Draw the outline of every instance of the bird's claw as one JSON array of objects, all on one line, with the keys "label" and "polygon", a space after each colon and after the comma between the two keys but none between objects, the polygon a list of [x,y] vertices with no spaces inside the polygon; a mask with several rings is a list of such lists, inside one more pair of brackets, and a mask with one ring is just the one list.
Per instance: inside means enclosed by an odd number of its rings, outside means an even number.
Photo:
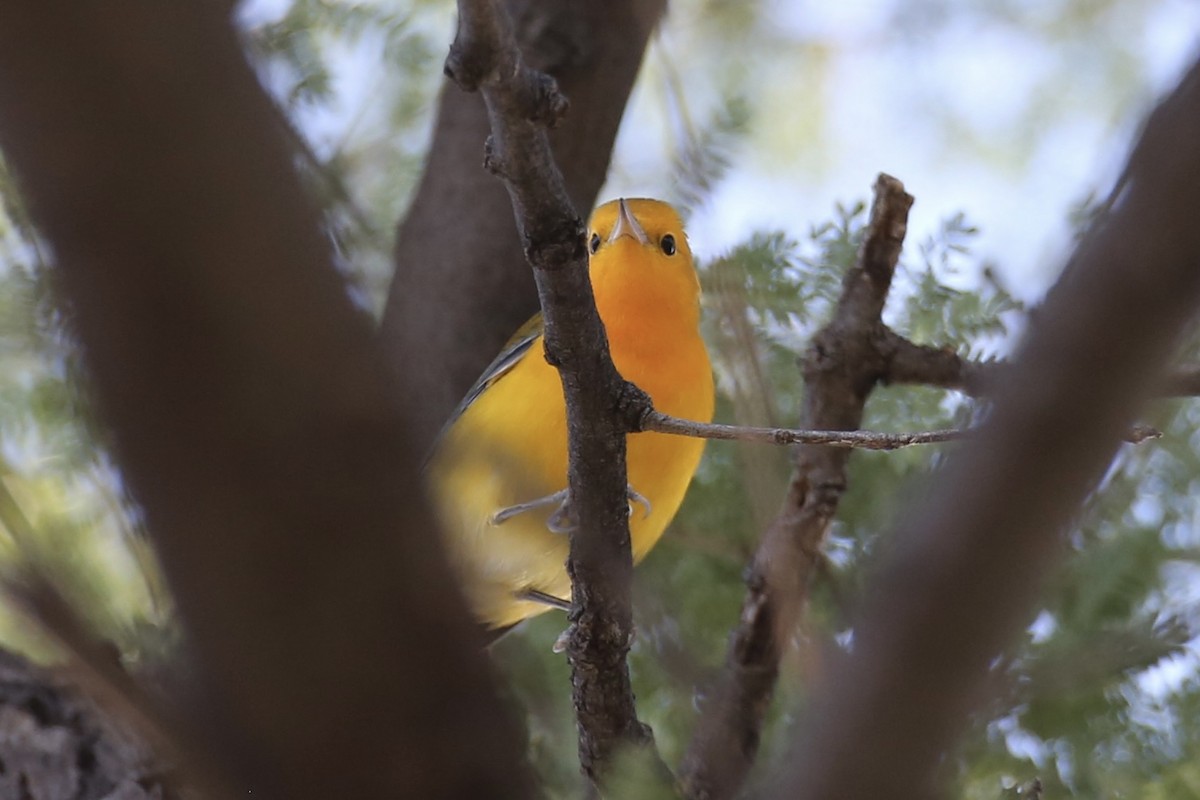
[{"label": "bird's claw", "polygon": [[555,516],[559,514],[568,501],[568,490],[564,489],[552,494],[526,502],[499,509],[491,515],[489,522],[494,525],[499,525],[514,517],[526,512],[556,504],[560,504],[560,508],[555,511]]},{"label": "bird's claw", "polygon": [[628,501],[629,515],[632,517],[634,510],[634,505],[637,504],[644,506],[645,510],[644,518],[649,517],[652,512],[652,505],[649,499],[635,490],[631,485],[627,484],[626,490],[626,494]]},{"label": "bird's claw", "polygon": [[[570,504],[569,489],[564,489],[534,500],[502,508],[492,514],[489,520],[492,525],[499,525],[520,514],[558,504],[557,508],[547,517],[546,526],[552,533],[567,534],[578,528]],[[633,516],[635,505],[644,506],[646,518],[652,513],[652,505],[649,499],[635,490],[631,485],[627,485],[626,490],[629,516]]]},{"label": "bird's claw", "polygon": [[570,502],[569,497],[564,499],[557,509],[549,516],[546,522],[547,528],[552,532],[558,534],[568,534],[577,528],[577,524],[570,506]]}]

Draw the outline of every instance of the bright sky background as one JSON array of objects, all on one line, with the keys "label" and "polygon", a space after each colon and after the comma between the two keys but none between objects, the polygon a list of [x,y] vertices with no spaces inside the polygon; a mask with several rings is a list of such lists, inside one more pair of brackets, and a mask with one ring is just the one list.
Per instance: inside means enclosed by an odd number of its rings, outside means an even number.
[{"label": "bright sky background", "polygon": [[[700,257],[714,257],[760,228],[782,228],[802,238],[811,224],[829,219],[834,203],[868,198],[875,175],[882,170],[899,177],[917,198],[911,217],[909,246],[936,230],[941,220],[961,210],[982,230],[974,251],[995,264],[1015,295],[1034,300],[1052,280],[1069,250],[1068,211],[1090,191],[1109,187],[1123,161],[1131,138],[1154,97],[1169,89],[1200,50],[1200,3],[1190,0],[1131,0],[1088,22],[1084,29],[1048,35],[1037,28],[1069,3],[1065,0],[1015,0],[1004,15],[984,3],[901,3],[897,0],[765,0],[748,36],[722,38],[702,0],[674,0],[626,114],[610,180],[600,199],[621,195],[663,195],[671,153],[682,139],[678,94],[694,127],[704,127],[733,73],[744,72],[752,111],[748,133],[733,150],[731,170],[689,224],[689,235]],[[333,47],[337,102],[304,115],[301,124],[319,152],[327,153],[373,128],[387,129],[376,100],[383,79],[379,43],[367,35],[350,47]],[[453,3],[424,6],[414,17],[416,24],[448,45],[452,36]],[[251,23],[279,17],[290,0],[247,0],[240,13]],[[669,71],[677,73],[681,90],[671,95]],[[1098,64],[1093,54],[1118,52]],[[1119,80],[1106,71],[1116,61]]]},{"label": "bright sky background", "polygon": [[[1071,46],[1057,48],[1020,30],[1020,22],[1006,28],[978,23],[970,13],[918,40],[890,34],[891,14],[904,6],[890,0],[861,0],[837,3],[773,0],[763,18],[773,20],[774,36],[791,38],[799,47],[774,63],[760,64],[766,98],[728,177],[688,227],[698,253],[712,255],[744,239],[752,227],[780,227],[802,234],[809,222],[827,219],[834,202],[868,197],[876,173],[886,171],[901,179],[917,200],[911,215],[909,246],[937,228],[939,221],[962,209],[981,230],[976,252],[998,265],[1011,290],[1029,300],[1041,294],[1061,265],[1069,247],[1068,209],[1094,187],[1107,189],[1122,166],[1128,145],[1152,97],[1169,90],[1199,50],[1200,2],[1129,3],[1105,28],[1144,69],[1145,90],[1132,97],[1124,86],[1107,93],[1085,62],[1070,70]],[[645,148],[637,116],[647,114],[647,86],[642,86],[619,143],[618,164],[624,168],[614,190],[653,192],[629,177]],[[1063,113],[1046,112],[1044,125],[1030,135],[1024,114],[1053,77]],[[659,47],[671,51],[687,36],[688,4],[677,4],[678,12],[668,19]],[[1030,14],[1054,4],[1029,1]]]}]

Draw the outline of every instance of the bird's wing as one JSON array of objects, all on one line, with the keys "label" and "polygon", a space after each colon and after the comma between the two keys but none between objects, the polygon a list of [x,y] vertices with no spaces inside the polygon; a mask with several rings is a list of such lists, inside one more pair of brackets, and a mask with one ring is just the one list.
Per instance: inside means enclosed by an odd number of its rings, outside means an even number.
[{"label": "bird's wing", "polygon": [[543,320],[540,312],[532,317],[516,331],[493,361],[484,371],[467,393],[448,419],[437,438],[439,442],[448,429],[484,391],[493,385],[511,370],[543,335]]}]

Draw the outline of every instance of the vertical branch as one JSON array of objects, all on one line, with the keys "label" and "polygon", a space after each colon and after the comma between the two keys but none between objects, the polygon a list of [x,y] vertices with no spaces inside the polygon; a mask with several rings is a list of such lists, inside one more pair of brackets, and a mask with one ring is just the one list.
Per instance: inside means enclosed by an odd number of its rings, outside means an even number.
[{"label": "vertical branch", "polygon": [[625,438],[638,414],[626,409],[629,404],[644,406],[648,398],[621,379],[610,360],[605,330],[596,310],[588,274],[583,224],[576,214],[551,153],[546,132],[566,112],[566,101],[550,77],[524,66],[506,13],[494,0],[459,0],[459,29],[445,68],[464,89],[482,92],[493,131],[487,147],[486,163],[506,183],[527,258],[532,265],[545,320],[545,357],[560,371],[567,408],[571,505],[579,526],[571,534],[568,569],[573,585],[572,625],[567,649],[572,671],[573,694],[579,727],[581,768],[590,779],[599,779],[621,744],[648,744],[652,738],[649,729],[637,719],[626,658],[631,634],[630,594],[632,567],[626,500]]},{"label": "vertical branch", "polygon": [[[765,714],[776,684],[780,659],[797,621],[828,525],[846,488],[847,449],[807,445],[796,447],[793,473],[782,509],[768,528],[747,573],[747,593],[738,625],[732,633],[725,669],[712,704],[703,715],[681,767],[681,778],[687,797],[707,800],[734,796],[755,760]],[[842,294],[829,323],[817,333],[802,360],[806,387],[800,427],[828,430],[852,430],[859,427],[868,396],[884,372],[885,362],[879,347],[884,329],[881,315],[904,238],[908,212],[913,200],[897,179],[881,174],[875,185],[875,197],[857,261],[844,278]]]},{"label": "vertical branch", "polygon": [[1161,381],[1162,367],[1200,306],[1200,227],[1194,223],[1200,192],[1200,70],[1198,63],[1153,115],[1131,157],[1125,186],[1106,221],[1085,240],[1049,296],[1003,380],[992,387],[993,410],[975,437],[949,458],[930,494],[894,531],[895,550],[881,569],[855,625],[854,647],[820,693],[815,711],[806,722],[784,797],[856,799],[897,795],[929,796],[935,769],[985,694],[989,666],[1026,623],[1046,574],[1063,551],[1061,532],[1105,471],[1138,408]]}]

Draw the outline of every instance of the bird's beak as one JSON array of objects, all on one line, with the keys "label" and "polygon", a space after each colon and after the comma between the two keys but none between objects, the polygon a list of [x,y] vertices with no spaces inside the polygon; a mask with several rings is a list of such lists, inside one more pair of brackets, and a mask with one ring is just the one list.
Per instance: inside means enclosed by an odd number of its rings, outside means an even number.
[{"label": "bird's beak", "polygon": [[624,199],[619,199],[618,204],[618,216],[607,241],[611,244],[624,235],[644,245],[649,244],[649,238],[640,224],[628,209]]}]

